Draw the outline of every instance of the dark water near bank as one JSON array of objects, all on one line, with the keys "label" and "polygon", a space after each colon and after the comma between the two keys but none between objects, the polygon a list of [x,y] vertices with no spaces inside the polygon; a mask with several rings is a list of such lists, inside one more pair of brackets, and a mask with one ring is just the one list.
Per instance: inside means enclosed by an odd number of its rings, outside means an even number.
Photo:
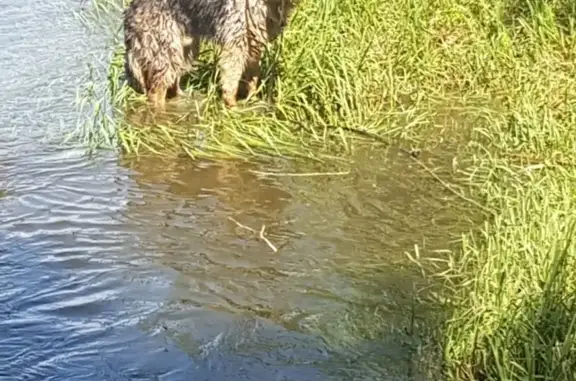
[{"label": "dark water near bank", "polygon": [[[79,1],[0,0],[0,319],[0,380],[395,380],[424,379],[417,371],[427,354],[417,326],[426,321],[427,311],[413,303],[413,286],[419,275],[407,264],[403,253],[417,245],[425,252],[446,247],[454,235],[466,228],[465,212],[455,206],[456,198],[408,159],[393,152],[362,151],[353,157],[359,164],[348,175],[334,176],[260,178],[254,171],[302,171],[288,162],[256,166],[235,163],[215,164],[145,158],[132,162],[107,151],[88,158],[81,150],[58,146],[59,136],[75,127],[78,115],[72,103],[88,64],[107,56],[105,37],[89,33],[74,18],[72,12],[81,10]],[[265,224],[267,237],[279,250],[275,253],[262,239],[231,221],[230,217],[258,231]]]}]

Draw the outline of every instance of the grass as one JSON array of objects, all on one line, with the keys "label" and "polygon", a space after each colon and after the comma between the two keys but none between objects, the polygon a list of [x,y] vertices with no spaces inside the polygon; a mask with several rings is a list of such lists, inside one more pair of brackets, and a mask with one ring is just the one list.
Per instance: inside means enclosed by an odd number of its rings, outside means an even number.
[{"label": "grass", "polygon": [[433,275],[446,286],[438,299],[451,313],[441,332],[445,378],[456,380],[573,380],[576,367],[576,246],[573,242],[576,200],[576,2],[566,0],[304,0],[284,36],[269,49],[264,60],[265,77],[259,101],[252,100],[235,112],[224,110],[218,96],[214,49],[206,45],[198,71],[189,80],[190,100],[183,110],[159,119],[137,123],[130,119],[141,101],[120,81],[122,44],[112,53],[106,88],[88,102],[95,116],[83,131],[90,141],[117,142],[125,151],[216,158],[300,157],[321,160],[346,160],[346,153],[356,148],[358,136],[383,142],[428,148],[466,136],[470,166],[460,172],[462,181],[490,214],[483,226],[463,237],[461,249],[449,256]]},{"label": "grass", "polygon": [[[414,72],[405,71],[420,52],[407,50],[395,52],[391,41],[401,43],[403,39],[413,38],[412,31],[398,24],[403,17],[396,9],[385,8],[377,0],[343,3],[328,1],[305,1],[294,16],[290,28],[266,53],[263,62],[264,77],[260,97],[236,111],[225,110],[219,97],[217,82],[218,73],[214,58],[217,53],[213,46],[205,44],[200,65],[188,83],[189,100],[173,114],[147,120],[125,120],[126,116],[143,106],[143,99],[125,87],[121,79],[123,68],[123,47],[119,39],[112,55],[108,76],[110,86],[97,99],[110,98],[118,118],[114,118],[118,138],[124,149],[130,152],[152,151],[157,154],[188,154],[193,157],[252,157],[262,155],[303,156],[309,158],[336,159],[343,152],[350,152],[353,138],[369,136],[385,142],[401,140],[416,144],[423,133],[444,128],[438,122],[438,116],[457,112],[468,100],[453,92],[449,94],[436,88],[433,82],[424,83],[419,62],[414,62]],[[88,134],[98,133],[99,126],[89,125]],[[486,99],[469,99],[476,107]],[[388,28],[394,24],[403,29]]]},{"label": "grass", "polygon": [[[454,312],[446,327],[445,358],[450,359],[449,370],[453,379],[536,380],[573,380],[576,363],[576,302],[575,293],[576,279],[574,270],[576,254],[572,235],[576,221],[569,211],[573,201],[573,173],[562,173],[568,177],[560,181],[554,178],[559,173],[553,173],[539,179],[541,184],[549,187],[517,188],[505,197],[493,195],[495,201],[502,205],[502,213],[486,225],[479,237],[465,239],[462,253],[452,258],[450,270],[443,274],[452,293],[449,300]],[[566,198],[561,192],[567,192]]]}]

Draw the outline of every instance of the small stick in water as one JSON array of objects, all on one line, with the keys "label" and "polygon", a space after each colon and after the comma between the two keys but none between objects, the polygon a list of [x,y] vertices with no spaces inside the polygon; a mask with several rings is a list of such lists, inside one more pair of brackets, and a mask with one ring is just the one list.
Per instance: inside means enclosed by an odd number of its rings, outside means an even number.
[{"label": "small stick in water", "polygon": [[260,239],[264,240],[271,249],[276,253],[278,250],[264,235],[265,227],[267,226],[263,225],[260,231],[260,236],[259,234]]},{"label": "small stick in water", "polygon": [[242,224],[233,218],[232,217],[228,217],[228,219],[235,223],[238,226],[245,229],[250,231],[254,233],[257,231],[248,226]]},{"label": "small stick in water", "polygon": [[[265,242],[275,253],[279,251],[278,250],[270,241],[264,234],[266,226],[262,224],[262,227],[259,233],[259,238]],[[258,233],[254,229],[239,222],[233,218],[232,217],[228,217],[228,219],[235,223],[238,226],[255,234]]]},{"label": "small stick in water", "polygon": [[324,176],[339,176],[346,175],[350,173],[350,171],[342,172],[319,172],[297,173],[293,173],[271,172],[265,172],[253,170],[250,170],[252,173],[263,176],[289,177],[301,177]]}]

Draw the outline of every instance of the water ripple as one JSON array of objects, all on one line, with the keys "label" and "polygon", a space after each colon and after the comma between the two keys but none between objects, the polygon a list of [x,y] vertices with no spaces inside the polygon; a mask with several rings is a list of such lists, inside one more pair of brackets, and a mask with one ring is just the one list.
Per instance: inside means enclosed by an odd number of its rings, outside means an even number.
[{"label": "water ripple", "polygon": [[[75,127],[77,112],[73,107],[77,86],[93,56],[107,56],[108,50],[94,51],[104,37],[92,35],[75,23],[69,11],[80,6],[77,0],[0,0],[0,105],[0,251],[0,380],[56,380],[291,380],[298,381],[407,379],[413,351],[405,346],[405,326],[412,317],[407,314],[414,278],[397,263],[414,244],[424,240],[430,247],[447,240],[449,230],[460,221],[448,208],[454,202],[443,189],[403,162],[382,157],[359,160],[365,165],[349,177],[260,179],[250,169],[265,169],[244,163],[207,163],[149,158],[134,161],[120,160],[115,152],[105,152],[89,157],[81,150],[54,146],[52,137]],[[257,235],[263,225],[267,236],[280,250],[276,253]],[[286,168],[286,172],[298,172],[302,168]],[[230,217],[252,228],[237,225]]]}]

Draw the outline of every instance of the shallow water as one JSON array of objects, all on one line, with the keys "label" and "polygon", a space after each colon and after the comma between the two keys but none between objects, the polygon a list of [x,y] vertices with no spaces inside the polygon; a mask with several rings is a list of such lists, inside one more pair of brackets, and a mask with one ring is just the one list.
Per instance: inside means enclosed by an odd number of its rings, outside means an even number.
[{"label": "shallow water", "polygon": [[[423,344],[413,331],[426,322],[428,311],[413,302],[413,288],[419,274],[408,265],[403,254],[418,245],[424,252],[447,248],[450,240],[468,226],[466,214],[452,194],[399,152],[364,149],[353,156],[356,163],[346,175],[295,177],[263,177],[254,171],[310,172],[324,169],[282,162],[258,164],[168,161],[150,157],[132,161],[107,151],[88,157],[82,150],[58,146],[61,135],[75,127],[78,115],[72,104],[88,65],[107,55],[106,37],[86,31],[70,13],[81,9],[79,1],[0,0],[0,130],[0,380],[384,380],[425,379],[417,370]],[[263,225],[265,235],[279,251],[275,252],[258,234]],[[448,164],[450,159],[441,155],[423,159]]]}]

